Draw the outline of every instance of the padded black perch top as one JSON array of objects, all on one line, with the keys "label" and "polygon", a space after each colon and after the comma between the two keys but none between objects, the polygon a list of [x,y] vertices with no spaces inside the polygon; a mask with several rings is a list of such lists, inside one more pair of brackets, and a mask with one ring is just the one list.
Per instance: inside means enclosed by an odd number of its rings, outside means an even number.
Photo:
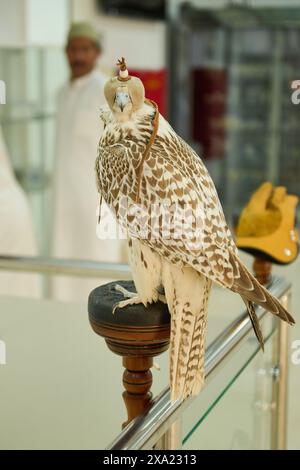
[{"label": "padded black perch top", "polygon": [[90,294],[88,301],[88,310],[90,322],[94,324],[96,323],[112,325],[121,325],[135,327],[148,327],[165,326],[170,324],[170,316],[167,305],[159,301],[150,305],[146,308],[143,304],[130,305],[120,309],[116,309],[113,315],[112,310],[115,303],[125,299],[124,295],[115,289],[115,285],[118,284],[131,292],[136,292],[135,286],[133,281],[115,281],[95,288]]}]

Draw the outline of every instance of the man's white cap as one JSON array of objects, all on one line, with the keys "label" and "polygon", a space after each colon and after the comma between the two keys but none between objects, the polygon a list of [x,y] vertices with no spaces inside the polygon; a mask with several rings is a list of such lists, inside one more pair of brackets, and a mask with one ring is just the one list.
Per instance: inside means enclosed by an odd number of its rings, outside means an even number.
[{"label": "man's white cap", "polygon": [[97,31],[93,25],[87,22],[76,22],[71,24],[68,34],[67,38],[67,42],[74,38],[81,37],[87,38],[93,41],[100,50],[101,48],[100,35]]}]

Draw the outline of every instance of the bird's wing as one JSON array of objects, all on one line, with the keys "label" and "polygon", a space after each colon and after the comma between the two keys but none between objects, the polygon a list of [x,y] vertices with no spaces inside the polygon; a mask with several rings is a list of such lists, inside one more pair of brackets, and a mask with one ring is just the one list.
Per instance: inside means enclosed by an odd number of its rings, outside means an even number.
[{"label": "bird's wing", "polygon": [[[147,209],[149,216],[147,237],[140,239],[162,256],[179,265],[192,267],[207,277],[225,287],[231,287],[233,283],[233,269],[229,253],[229,248],[236,254],[236,247],[226,223],[222,208],[214,185],[206,169],[198,155],[181,139],[172,131],[162,137],[158,135],[143,166],[140,191],[140,204]],[[183,223],[180,226],[180,218]]]},{"label": "bird's wing", "polygon": [[[294,324],[295,322],[293,318],[276,297],[275,297],[262,285],[258,281],[248,270],[239,258],[234,254],[229,251],[232,266],[234,266],[234,281],[231,290],[236,293],[240,294],[246,304],[252,323],[254,318],[253,313],[253,303],[257,304],[290,324]],[[259,331],[254,328],[260,343],[261,341]]]},{"label": "bird's wing", "polygon": [[[158,136],[149,155],[144,164],[140,193],[140,203],[149,210],[149,205],[151,212],[151,224],[148,237],[141,240],[165,258],[176,264],[183,266],[190,266],[211,280],[240,294],[244,300],[257,304],[291,324],[294,323],[294,319],[273,295],[269,293],[254,277],[243,264],[239,258],[237,249],[225,220],[224,214],[214,185],[207,170],[198,155],[173,131],[162,138]],[[175,207],[175,213],[178,208],[186,207],[184,218],[186,225],[179,227],[181,231],[179,237],[174,236],[177,219],[169,208],[173,203]],[[249,314],[253,322],[253,316],[250,310]],[[165,228],[169,221],[170,228]],[[258,328],[255,332],[260,336]]]},{"label": "bird's wing", "polygon": [[[158,136],[153,146],[149,157],[145,160],[141,185],[141,204],[148,208],[150,202],[164,207],[164,200],[178,207],[186,205],[187,211],[183,218],[189,222],[177,239],[171,229],[169,235],[163,224],[154,223],[155,230],[150,227],[149,232],[152,238],[141,240],[149,245],[162,256],[169,259],[172,263],[192,267],[211,280],[240,294],[244,300],[257,304],[291,324],[294,323],[294,319],[280,303],[277,299],[268,292],[247,269],[238,257],[238,252],[227,224],[214,184],[201,160],[195,152],[173,131],[162,138]],[[176,220],[166,204],[165,206],[171,220],[170,227],[176,225]],[[249,311],[252,322],[255,317]],[[257,328],[256,333],[261,336]]]}]

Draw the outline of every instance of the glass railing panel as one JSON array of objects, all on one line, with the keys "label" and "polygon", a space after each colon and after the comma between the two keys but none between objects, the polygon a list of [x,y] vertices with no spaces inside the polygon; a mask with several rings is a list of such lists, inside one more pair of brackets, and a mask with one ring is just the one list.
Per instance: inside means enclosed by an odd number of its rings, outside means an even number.
[{"label": "glass railing panel", "polygon": [[271,436],[272,370],[272,339],[275,328],[275,323],[269,314],[262,321],[265,336],[269,338],[267,342],[264,355],[259,349],[257,342],[252,332],[238,349],[230,361],[225,361],[219,371],[208,383],[202,392],[185,412],[183,416],[183,449],[270,449]]},{"label": "glass railing panel", "polygon": [[[122,424],[126,419],[126,410],[121,396],[123,391],[121,358],[109,351],[103,339],[93,333],[88,322],[86,302],[61,302],[43,299],[36,300],[28,298],[0,297],[0,338],[6,345],[6,365],[1,366],[0,414],[5,425],[0,427],[0,447],[9,448],[104,448],[120,433]],[[211,298],[209,329],[208,336],[212,339],[236,316],[228,310],[219,315],[215,313],[224,299],[225,293],[217,288]],[[152,392],[155,397],[167,386],[169,365],[168,352],[154,359],[160,370],[152,368],[153,378]],[[93,288],[101,283],[101,279],[92,278]],[[228,295],[232,300],[236,297]]]},{"label": "glass railing panel", "polygon": [[[43,300],[5,298],[1,297],[0,302],[0,338],[6,349],[6,364],[0,364],[0,414],[1,418],[0,433],[0,449],[97,449],[105,448],[121,430],[122,423],[126,420],[126,412],[122,397],[122,359],[108,350],[104,340],[96,335],[89,326],[86,302],[78,303],[67,303]],[[154,381],[153,394],[158,394],[166,385],[166,377],[167,357],[161,356],[158,362],[162,368],[161,372],[153,370]]]}]

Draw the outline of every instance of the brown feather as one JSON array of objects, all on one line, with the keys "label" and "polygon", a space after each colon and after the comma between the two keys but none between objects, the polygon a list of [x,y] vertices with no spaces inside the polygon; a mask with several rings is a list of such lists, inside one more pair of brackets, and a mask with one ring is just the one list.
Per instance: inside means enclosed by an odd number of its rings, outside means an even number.
[{"label": "brown feather", "polygon": [[170,361],[170,372],[171,400],[174,401],[180,398],[184,399],[192,394],[194,395],[198,394],[203,386],[205,378],[204,364],[205,340],[207,317],[207,307],[209,294],[211,286],[211,281],[203,277],[205,283],[203,295],[203,304],[201,310],[197,316],[190,311],[188,304],[183,305],[175,299],[171,321],[171,338]]},{"label": "brown feather", "polygon": [[240,294],[243,298],[249,301],[259,305],[280,318],[290,324],[294,324],[296,322],[293,318],[281,304],[265,287],[261,285],[258,281],[247,269],[242,262],[237,256],[233,254],[234,257],[238,263],[239,268],[240,272],[244,273],[246,272],[252,283],[251,289],[245,289],[244,284],[240,282],[241,277],[234,279],[233,285],[231,289],[235,292]]},{"label": "brown feather", "polygon": [[253,303],[242,297],[245,303],[255,334],[260,344],[262,351],[264,351],[264,339],[263,334],[261,330],[259,321],[257,316],[255,310]]}]

